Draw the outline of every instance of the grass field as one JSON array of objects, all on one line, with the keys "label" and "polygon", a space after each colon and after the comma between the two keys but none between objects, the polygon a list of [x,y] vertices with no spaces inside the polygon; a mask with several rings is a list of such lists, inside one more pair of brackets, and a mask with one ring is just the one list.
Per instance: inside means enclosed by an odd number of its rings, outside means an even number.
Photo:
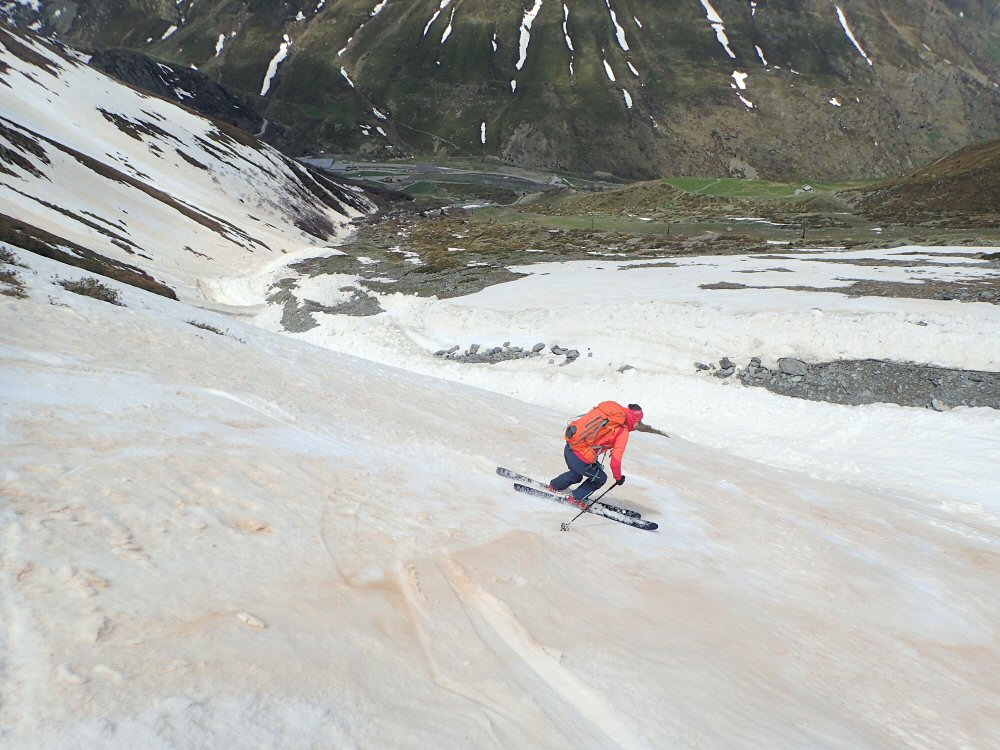
[{"label": "grass field", "polygon": [[738,178],[716,178],[679,177],[665,179],[664,182],[680,190],[687,192],[720,197],[757,198],[788,198],[796,196],[796,191],[802,191],[807,184],[813,190],[804,192],[829,192],[859,187],[871,182],[832,183],[815,181],[807,181],[791,183],[780,183],[761,180],[753,180]]}]

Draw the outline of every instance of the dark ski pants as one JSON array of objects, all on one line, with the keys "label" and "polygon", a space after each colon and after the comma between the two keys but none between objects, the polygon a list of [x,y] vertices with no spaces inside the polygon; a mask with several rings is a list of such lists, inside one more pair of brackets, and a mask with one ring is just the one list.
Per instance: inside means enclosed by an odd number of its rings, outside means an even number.
[{"label": "dark ski pants", "polygon": [[586,477],[588,480],[573,490],[572,495],[577,500],[584,500],[591,494],[605,484],[608,478],[606,473],[599,462],[588,464],[581,460],[567,443],[564,451],[564,455],[569,471],[562,474],[552,480],[550,485],[557,490],[563,490],[573,484],[580,482]]}]

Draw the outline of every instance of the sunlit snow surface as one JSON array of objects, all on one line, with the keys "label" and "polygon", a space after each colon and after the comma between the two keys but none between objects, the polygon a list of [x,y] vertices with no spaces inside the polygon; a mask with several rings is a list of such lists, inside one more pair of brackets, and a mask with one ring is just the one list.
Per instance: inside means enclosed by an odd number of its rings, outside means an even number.
[{"label": "sunlit snow surface", "polygon": [[[829,282],[833,270],[809,259],[691,258],[674,268],[619,270],[619,263],[585,262],[528,266],[529,277],[448,302],[383,295],[388,314],[365,320],[330,317],[304,341],[124,287],[125,309],[69,293],[50,281],[83,273],[19,252],[29,299],[0,298],[0,399],[3,548],[0,724],[5,747],[549,747],[991,748],[1000,737],[997,573],[999,421],[993,410],[930,411],[881,406],[851,408],[791,400],[694,373],[690,361],[714,354],[914,353],[943,344],[942,359],[997,367],[996,307],[901,300],[847,300],[835,294],[698,289],[698,284],[769,264],[795,267],[800,282]],[[661,523],[651,534],[586,516],[561,533],[571,510],[514,494],[492,471],[500,463],[545,479],[559,472],[564,420],[603,398],[641,401],[649,421],[673,436],[634,434],[624,463],[628,482],[611,496]],[[563,369],[537,359],[489,367],[440,362],[427,353],[439,341],[558,341],[595,353]],[[597,316],[580,317],[563,290],[602,299]],[[345,286],[340,275],[302,281],[310,299]],[[410,366],[409,372],[311,345],[309,340]],[[230,305],[260,299],[244,282],[230,288]],[[753,284],[780,283],[786,272],[752,274]],[[626,359],[639,369],[622,375],[609,367]],[[194,328],[187,321],[213,324],[229,336]]]}]

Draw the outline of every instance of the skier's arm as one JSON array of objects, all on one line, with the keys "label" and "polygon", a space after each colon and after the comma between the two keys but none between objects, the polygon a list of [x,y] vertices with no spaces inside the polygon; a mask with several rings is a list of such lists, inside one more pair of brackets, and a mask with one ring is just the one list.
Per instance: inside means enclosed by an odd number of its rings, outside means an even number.
[{"label": "skier's arm", "polygon": [[627,429],[622,429],[616,438],[611,451],[611,460],[610,464],[612,472],[616,481],[621,481],[622,475],[621,465],[624,454],[629,438],[629,433]]}]

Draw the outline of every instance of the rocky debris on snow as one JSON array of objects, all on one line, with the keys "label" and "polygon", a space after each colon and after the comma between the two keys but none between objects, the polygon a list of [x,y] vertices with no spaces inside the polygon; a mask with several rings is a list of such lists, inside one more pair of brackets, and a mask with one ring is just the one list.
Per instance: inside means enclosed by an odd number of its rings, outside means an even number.
[{"label": "rocky debris on snow", "polygon": [[[808,372],[808,365],[800,360],[789,358],[779,358],[778,362],[778,366],[781,373],[792,376],[805,376]],[[759,367],[759,358],[758,365]]]},{"label": "rocky debris on snow", "polygon": [[636,368],[629,364],[625,364],[617,369],[617,372],[622,373],[623,373],[630,370],[635,370]]},{"label": "rocky debris on snow", "polygon": [[[466,363],[479,363],[494,364],[500,362],[541,356],[547,346],[543,343],[536,343],[530,349],[518,346],[512,346],[510,341],[506,341],[502,346],[484,347],[477,343],[471,345],[462,353],[460,345],[455,345],[447,349],[441,349],[434,353],[435,357]],[[554,343],[550,348],[550,353],[565,358],[559,365],[571,364],[581,355],[577,349],[567,349]],[[549,362],[555,363],[553,359]]]},{"label": "rocky debris on snow", "polygon": [[[1000,409],[1000,373],[946,368],[910,363],[879,360],[842,360],[810,364],[794,358],[779,358],[774,369],[763,366],[761,357],[753,357],[746,367],[735,372],[738,378],[745,386],[758,386],[783,395],[817,401],[851,405],[887,403],[945,411],[958,406],[984,407]],[[717,377],[729,377],[725,368],[712,373]],[[720,364],[728,363],[736,367],[727,357]]]},{"label": "rocky debris on snow", "polygon": [[736,367],[735,363],[732,362],[728,356],[722,358],[719,362],[719,368],[713,373],[715,377],[722,378],[727,378],[731,376],[735,373]]},{"label": "rocky debris on snow", "polygon": [[334,305],[325,305],[310,299],[301,300],[296,296],[297,286],[295,279],[287,278],[275,283],[271,288],[271,294],[266,298],[269,303],[283,305],[281,324],[283,329],[288,332],[299,333],[307,331],[319,325],[313,313],[339,314],[360,317],[376,315],[384,312],[376,297],[358,286],[342,287],[339,291],[351,293],[350,299]]}]

